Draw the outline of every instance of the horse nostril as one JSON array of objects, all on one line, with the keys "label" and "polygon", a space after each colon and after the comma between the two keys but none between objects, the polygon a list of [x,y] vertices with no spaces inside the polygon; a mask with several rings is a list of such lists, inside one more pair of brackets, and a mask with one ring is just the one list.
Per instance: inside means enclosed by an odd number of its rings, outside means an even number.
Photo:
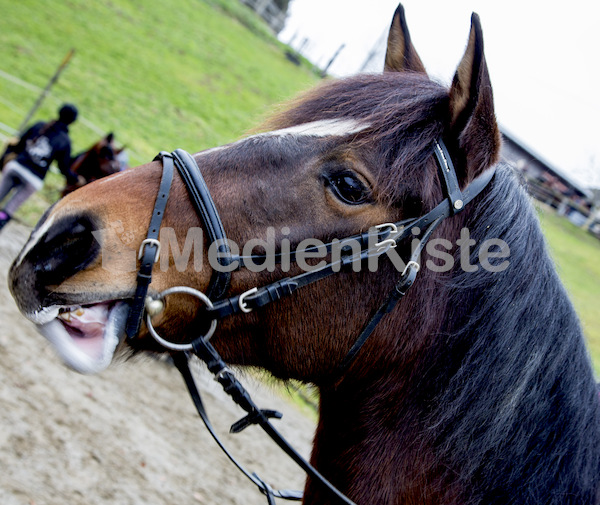
[{"label": "horse nostril", "polygon": [[30,252],[28,256],[36,274],[41,276],[41,281],[47,285],[56,285],[73,275],[94,261],[98,255],[100,246],[92,233],[98,229],[93,218],[89,214],[64,217],[53,225]]}]

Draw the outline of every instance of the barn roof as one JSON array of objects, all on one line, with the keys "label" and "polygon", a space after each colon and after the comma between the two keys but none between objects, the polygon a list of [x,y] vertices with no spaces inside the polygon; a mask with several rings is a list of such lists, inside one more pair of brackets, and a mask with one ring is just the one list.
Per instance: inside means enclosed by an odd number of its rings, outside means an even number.
[{"label": "barn roof", "polygon": [[569,186],[576,190],[580,194],[591,200],[593,199],[593,195],[590,189],[586,188],[573,178],[557,167],[549,162],[542,156],[519,139],[514,135],[508,131],[505,127],[501,127],[501,132],[505,140],[515,145],[525,152],[540,164],[548,171],[560,179]]}]

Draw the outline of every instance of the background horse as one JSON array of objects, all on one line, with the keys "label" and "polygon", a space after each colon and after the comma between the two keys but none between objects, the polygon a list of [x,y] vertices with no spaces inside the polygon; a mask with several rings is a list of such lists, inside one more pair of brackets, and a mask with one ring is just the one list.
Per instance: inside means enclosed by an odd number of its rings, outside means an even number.
[{"label": "background horse", "polygon": [[[282,379],[293,378],[316,384],[320,392],[320,413],[311,461],[334,485],[356,503],[397,504],[584,504],[599,503],[600,457],[600,402],[578,320],[551,262],[530,200],[510,168],[498,164],[491,184],[459,214],[443,222],[436,232],[428,258],[408,295],[382,320],[348,369],[341,366],[360,332],[402,275],[390,261],[380,260],[376,270],[344,271],[258,310],[221,320],[211,342],[229,363],[264,367]],[[429,79],[411,42],[401,6],[397,8],[390,32],[385,73],[329,82],[305,96],[267,124],[266,132],[195,155],[231,240],[240,245],[275,231],[276,242],[298,244],[309,236],[327,242],[388,223],[423,215],[444,199],[431,146],[441,137],[448,147],[462,188],[498,162],[500,143],[479,20],[474,14],[468,44],[449,90]],[[90,184],[62,200],[45,215],[11,268],[9,285],[20,309],[55,345],[61,357],[75,369],[87,372],[98,371],[110,363],[115,348],[160,350],[144,326],[137,337],[122,343],[128,303],[135,291],[136,275],[127,261],[145,238],[163,170],[160,161]],[[208,324],[197,301],[182,294],[166,298],[166,309],[152,320],[162,337],[178,343],[194,339]],[[163,248],[169,268],[154,267],[151,292],[182,285],[206,291],[211,279],[207,244],[202,253],[204,269],[174,268],[175,254]],[[173,230],[181,252],[188,230],[202,226],[180,178],[175,176],[162,227]],[[264,272],[234,271],[228,297],[286,276],[280,267]],[[305,504],[338,503],[318,482],[306,480]],[[484,242],[501,239],[510,249],[510,258],[498,250],[482,256]],[[135,247],[129,250],[110,224],[118,221]],[[410,256],[409,242],[397,245],[398,257]],[[451,268],[440,272],[441,260],[452,262]]]},{"label": "background horse", "polygon": [[116,149],[114,142],[114,134],[110,133],[93,145],[87,150],[75,156],[71,168],[74,173],[82,177],[83,181],[70,185],[66,185],[61,196],[68,194],[82,186],[89,183],[120,171],[121,167],[117,157],[125,148]]}]

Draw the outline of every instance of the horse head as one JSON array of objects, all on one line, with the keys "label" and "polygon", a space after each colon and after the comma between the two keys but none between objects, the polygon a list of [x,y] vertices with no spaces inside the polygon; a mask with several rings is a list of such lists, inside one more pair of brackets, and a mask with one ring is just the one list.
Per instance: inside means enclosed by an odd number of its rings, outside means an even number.
[{"label": "horse head", "polygon": [[98,161],[100,173],[103,176],[112,175],[120,170],[120,166],[116,156],[120,153],[122,149],[117,149],[114,140],[114,135],[111,131],[106,137],[102,139],[96,144],[92,148],[96,154]]},{"label": "horse head", "polygon": [[[124,148],[117,149],[114,140],[114,134],[111,132],[94,144],[87,150],[79,154],[75,157],[70,170],[79,176],[83,179],[83,183],[86,184],[120,171],[120,165],[117,156]],[[64,188],[63,197],[82,186],[81,181]]]},{"label": "horse head", "polygon": [[[195,155],[230,239],[241,248],[251,240],[266,240],[271,232],[277,245],[285,238],[295,247],[307,238],[326,242],[367,230],[373,226],[416,216],[433,208],[442,198],[431,144],[443,137],[460,166],[458,175],[463,186],[495,162],[498,156],[499,140],[478,18],[474,15],[468,47],[449,91],[428,79],[410,41],[402,15],[395,14],[384,75],[363,76],[327,83],[299,99],[289,110],[273,118],[262,133]],[[85,325],[75,331],[59,316],[74,307],[81,311],[100,310],[106,313],[130,299],[135,289],[135,269],[122,266],[129,245],[132,256],[145,237],[162,170],[161,163],[154,162],[88,186],[60,201],[41,221],[12,270],[11,285],[21,310],[32,320],[70,335],[71,345],[86,344]],[[391,265],[382,261],[377,272],[342,273],[268,309],[220,323],[214,342],[233,363],[268,366],[279,375],[315,381],[330,374],[350,346],[357,329],[389,287],[394,276]],[[203,227],[191,204],[183,184],[176,177],[162,226],[171,232],[179,251],[190,245],[190,231]],[[157,293],[175,285],[187,285],[204,292],[212,274],[206,243],[201,253],[183,269],[156,266],[151,290]],[[203,323],[196,318],[197,302],[174,296],[154,323],[161,333],[175,341],[191,339]],[[278,271],[254,273],[244,270],[233,273],[230,294],[237,294],[283,275]],[[419,289],[397,313],[398,320],[410,320]],[[154,347],[143,332],[130,345]],[[100,152],[110,144],[109,137],[95,147]],[[110,253],[120,249],[122,258]],[[165,243],[162,257],[169,253]]]}]

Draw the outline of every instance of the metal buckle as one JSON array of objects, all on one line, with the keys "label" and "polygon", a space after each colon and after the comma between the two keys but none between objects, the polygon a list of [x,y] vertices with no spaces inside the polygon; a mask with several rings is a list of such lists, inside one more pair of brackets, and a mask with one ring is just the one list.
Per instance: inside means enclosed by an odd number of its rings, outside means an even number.
[{"label": "metal buckle", "polygon": [[397,247],[397,242],[393,239],[389,238],[375,244],[375,254],[379,255],[383,254],[389,250],[389,249]]},{"label": "metal buckle", "polygon": [[398,229],[395,223],[385,223],[374,226],[375,229],[380,230],[384,229],[385,228],[390,228],[390,234],[394,234],[398,233]]},{"label": "metal buckle", "polygon": [[[397,246],[396,240],[391,238],[387,238],[379,242],[374,245],[375,249],[375,254],[379,255],[383,254],[388,250]],[[397,226],[393,223],[385,223],[374,226],[375,229],[379,231],[384,229],[389,228],[389,234],[397,234],[398,230]]]},{"label": "metal buckle", "polygon": [[411,260],[406,265],[401,275],[402,276],[403,276],[408,272],[409,268],[413,267],[414,268],[416,269],[416,272],[419,272],[420,268],[420,264],[415,261]]},{"label": "metal buckle", "polygon": [[245,302],[245,298],[249,296],[258,292],[258,289],[259,288],[255,287],[239,295],[238,303],[239,307],[242,312],[247,313],[251,312],[253,309],[252,307],[248,307],[247,302]]},{"label": "metal buckle", "polygon": [[224,375],[227,373],[232,373],[228,366],[224,366],[224,367],[220,369],[217,373],[214,374],[213,380],[219,382],[220,379],[224,378]]},{"label": "metal buckle", "polygon": [[144,247],[147,245],[153,245],[157,248],[154,261],[155,263],[159,261],[159,259],[161,247],[160,241],[156,239],[148,238],[141,243],[138,254],[138,260],[141,260],[143,256],[144,252]]}]

